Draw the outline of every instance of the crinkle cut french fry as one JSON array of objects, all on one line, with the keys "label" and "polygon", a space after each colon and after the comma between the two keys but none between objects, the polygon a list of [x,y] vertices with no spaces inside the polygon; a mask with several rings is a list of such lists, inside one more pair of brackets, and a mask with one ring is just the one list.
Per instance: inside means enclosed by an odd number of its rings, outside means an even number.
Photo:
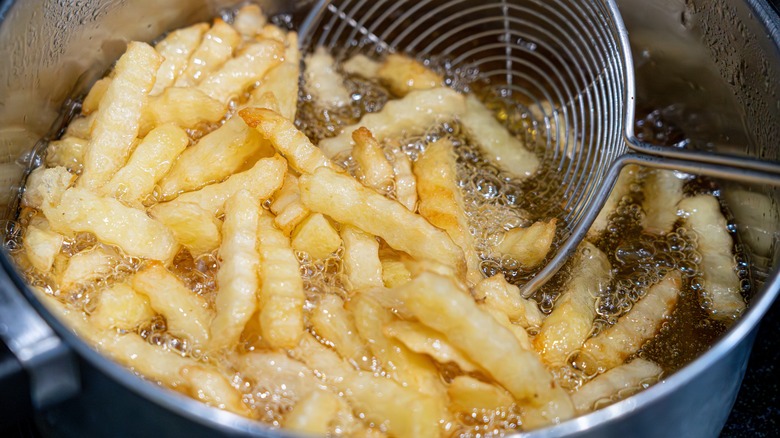
[{"label": "crinkle cut french fry", "polygon": [[538,221],[526,228],[514,228],[506,232],[503,237],[501,242],[496,246],[495,250],[502,255],[508,255],[512,257],[522,265],[527,268],[533,268],[543,262],[550,250],[555,236],[557,219],[553,218],[546,222]]},{"label": "crinkle cut french fry", "polygon": [[517,340],[522,348],[528,351],[535,351],[530,337],[527,332],[521,325],[513,324],[505,313],[495,308],[480,304],[479,307],[490,315],[502,326],[510,331]]},{"label": "crinkle cut french fry", "polygon": [[341,237],[344,244],[344,253],[342,261],[345,272],[352,290],[359,290],[367,288],[379,287],[383,287],[382,268],[382,264],[379,258],[379,243],[375,237],[367,234],[352,226],[346,225],[341,228]]},{"label": "crinkle cut french fry", "polygon": [[237,13],[232,26],[246,39],[254,38],[265,25],[267,21],[265,16],[259,6],[254,4],[247,4],[240,8]]},{"label": "crinkle cut french fry", "polygon": [[247,190],[257,199],[264,200],[270,198],[273,193],[281,187],[287,168],[286,161],[280,156],[258,160],[251,169],[233,175],[223,182],[206,186],[198,190],[182,194],[173,200],[155,205],[149,210],[152,216],[164,222],[163,217],[178,216],[176,211],[185,204],[193,204],[216,216],[221,215],[224,210],[225,201],[239,191],[243,189]]},{"label": "crinkle cut french fry", "polygon": [[345,73],[356,75],[369,79],[373,79],[377,77],[377,73],[382,65],[379,61],[376,61],[362,54],[356,54],[342,64],[342,68]]},{"label": "crinkle cut french fry", "polygon": [[315,213],[306,218],[302,223],[297,226],[292,235],[292,240],[291,245],[295,250],[305,252],[318,261],[326,258],[337,251],[341,245],[341,239],[337,232],[327,219],[321,213]]},{"label": "crinkle cut french fry", "polygon": [[400,99],[389,101],[380,112],[365,114],[357,124],[348,126],[337,136],[320,141],[319,146],[327,157],[333,158],[337,155],[350,152],[354,145],[351,134],[360,127],[364,127],[371,131],[374,136],[380,143],[389,138],[400,138],[404,135],[418,134],[426,131],[438,123],[462,116],[466,111],[465,99],[463,95],[449,88],[441,87],[435,89],[414,91]]},{"label": "crinkle cut french fry", "polygon": [[115,75],[101,100],[100,109],[96,114],[92,135],[84,157],[83,170],[77,184],[81,187],[91,189],[102,187],[125,162],[138,135],[142,113],[147,104],[149,92],[154,83],[156,72],[163,58],[148,44],[131,41],[126,52],[118,61],[114,71]]},{"label": "crinkle cut french fry", "polygon": [[262,136],[270,141],[280,154],[286,158],[292,168],[301,173],[313,173],[318,167],[325,167],[339,170],[338,166],[334,164],[315,146],[311,142],[305,134],[298,130],[292,122],[276,112],[261,108],[247,108],[239,112],[240,117],[251,127],[255,128]]},{"label": "crinkle cut french fry", "polygon": [[453,363],[465,372],[479,371],[479,367],[466,357],[456,348],[449,343],[444,335],[432,329],[417,322],[409,321],[393,321],[384,326],[383,331],[386,336],[396,339],[402,343],[408,348],[416,353],[425,354],[442,364]]},{"label": "crinkle cut french fry", "polygon": [[141,120],[140,134],[145,134],[158,125],[173,123],[182,128],[187,129],[197,128],[202,123],[217,123],[226,115],[227,105],[211,98],[200,90],[193,88],[183,88],[173,87],[165,89],[160,95],[150,98],[146,109]]},{"label": "crinkle cut french fry", "polygon": [[745,188],[736,186],[722,188],[723,200],[734,215],[734,220],[739,226],[741,239],[751,250],[751,255],[758,264],[763,262],[761,260],[771,257],[774,244],[774,230],[780,229],[780,212],[774,200],[766,193],[757,192],[752,188]]},{"label": "crinkle cut french fry", "polygon": [[61,166],[65,167],[70,172],[75,174],[80,173],[82,169],[84,153],[89,141],[77,137],[69,136],[49,143],[46,152],[46,166],[51,168]]},{"label": "crinkle cut french fry", "polygon": [[587,239],[595,242],[606,229],[609,223],[609,218],[615,211],[622,199],[630,193],[632,185],[636,184],[639,171],[639,166],[633,165],[627,165],[622,169],[616,182],[605,204],[602,208],[587,234]]},{"label": "crinkle cut french fry", "polygon": [[232,57],[234,50],[241,41],[241,37],[235,29],[221,19],[217,18],[212,26],[204,35],[200,44],[191,55],[187,66],[175,82],[175,87],[190,87],[196,85],[212,72],[220,68],[226,61]]},{"label": "crinkle cut french fry", "polygon": [[514,402],[510,394],[500,387],[481,381],[466,375],[462,375],[454,378],[448,387],[448,393],[450,400],[450,406],[452,410],[460,412],[469,413],[476,411],[505,409],[511,406]]},{"label": "crinkle cut french fry", "polygon": [[308,320],[317,335],[322,338],[338,352],[341,357],[349,361],[354,365],[370,371],[371,367],[370,355],[358,333],[352,315],[344,309],[344,303],[342,299],[332,294],[328,294],[320,297],[319,301],[311,312]]},{"label": "crinkle cut french fry", "polygon": [[523,298],[518,287],[507,282],[503,274],[499,273],[489,278],[484,279],[475,285],[473,295],[480,300],[484,300],[485,305],[505,313],[511,321],[520,325],[525,328],[532,327],[538,327],[542,325],[543,315],[535,301]]},{"label": "crinkle cut french fry", "polygon": [[39,209],[43,209],[47,205],[56,206],[60,201],[62,195],[76,177],[63,167],[46,168],[42,166],[33,170],[28,177],[22,199],[22,206]]},{"label": "crinkle cut french fry", "polygon": [[250,379],[254,384],[256,388],[266,390],[283,401],[294,403],[304,398],[313,391],[324,389],[324,385],[315,376],[314,372],[305,365],[297,360],[288,357],[285,353],[273,351],[260,351],[233,356],[231,363],[243,377]]},{"label": "crinkle cut french fry", "polygon": [[646,231],[656,234],[665,234],[672,231],[674,224],[678,219],[676,206],[683,197],[683,188],[685,181],[677,175],[674,171],[662,169],[651,169],[646,177],[643,188],[644,196],[642,207],[645,214],[642,218],[642,225]]},{"label": "crinkle cut french fry", "polygon": [[288,46],[284,62],[270,70],[265,76],[258,87],[253,91],[252,95],[259,95],[266,92],[271,92],[275,95],[279,105],[278,112],[288,120],[294,122],[297,109],[300,67],[299,68],[300,57],[297,46],[297,35],[293,32],[288,32]]},{"label": "crinkle cut french fry", "polygon": [[60,252],[64,240],[64,236],[45,227],[38,227],[30,224],[25,231],[23,241],[23,246],[25,254],[32,265],[36,270],[42,273],[48,272],[51,268],[54,262],[55,258]]},{"label": "crinkle cut french fry", "polygon": [[361,180],[366,186],[374,189],[381,193],[386,193],[391,189],[393,181],[394,173],[393,167],[387,159],[381,147],[368,129],[361,127],[353,132],[353,140],[355,143],[352,153],[353,158],[357,164],[362,178]]},{"label": "crinkle cut french fry", "polygon": [[205,32],[209,30],[209,25],[205,23],[199,23],[188,27],[176,30],[167,35],[164,39],[155,45],[155,50],[163,56],[164,60],[157,71],[155,84],[150,93],[151,96],[155,96],[161,93],[167,88],[173,85],[177,79],[188,65],[190,58],[195,50],[200,44]]},{"label": "crinkle cut french fry", "polygon": [[329,391],[321,390],[315,390],[299,401],[287,415],[284,421],[284,428],[293,431],[320,435],[324,436],[329,432],[331,423],[336,416],[340,407],[340,401],[336,395]]},{"label": "crinkle cut french fry", "polygon": [[131,287],[124,283],[116,283],[105,289],[101,290],[98,296],[96,308],[90,313],[89,320],[101,330],[117,329],[130,331],[134,331],[141,325],[149,321],[155,314],[146,296],[137,292]]},{"label": "crinkle cut french fry", "polygon": [[470,232],[470,227],[464,206],[463,197],[458,182],[455,156],[452,141],[447,138],[443,138],[428,146],[422,155],[414,164],[414,173],[416,177],[419,200],[418,210],[421,216],[437,227],[445,230],[454,243],[460,247],[465,255],[468,281],[475,284],[484,278],[480,268],[480,259],[475,248],[474,238]]},{"label": "crinkle cut french fry", "polygon": [[685,224],[698,235],[697,248],[702,258],[699,267],[702,273],[703,286],[703,293],[705,304],[712,318],[729,323],[736,319],[744,310],[746,306],[740,293],[741,289],[740,281],[736,269],[736,263],[732,253],[733,245],[732,239],[728,232],[727,223],[721,212],[718,200],[710,195],[700,195],[684,199],[678,204],[678,209],[682,211]]},{"label": "crinkle cut french fry", "polygon": [[661,375],[663,371],[660,366],[648,360],[637,358],[630,362],[611,369],[593,379],[582,386],[570,396],[579,414],[591,411],[599,400],[610,399],[618,395],[621,391],[633,389],[643,389],[644,385],[655,382]]},{"label": "crinkle cut french fry", "polygon": [[412,212],[416,211],[417,201],[418,200],[416,179],[413,173],[411,159],[400,149],[393,152],[394,158],[393,165],[395,184],[395,198],[403,205]]},{"label": "crinkle cut french fry", "polygon": [[304,219],[308,216],[310,212],[302,203],[300,197],[300,191],[297,177],[289,173],[285,177],[282,187],[277,191],[271,204],[270,209],[276,216],[274,220],[275,225],[287,236],[291,235],[294,228]]},{"label": "crinkle cut french fry", "polygon": [[98,110],[99,109],[99,105],[112,80],[110,77],[105,77],[95,82],[86,96],[83,101],[81,109],[83,115],[88,115]]},{"label": "crinkle cut french fry", "polygon": [[259,259],[259,275],[261,280],[260,297],[260,322],[263,338],[268,344],[275,348],[290,348],[297,344],[304,330],[303,321],[304,289],[298,261],[291,247],[290,239],[274,226],[272,215],[263,210],[260,215],[257,228]]},{"label": "crinkle cut french fry", "polygon": [[492,111],[485,107],[479,99],[470,93],[466,98],[467,110],[461,118],[461,123],[471,134],[489,160],[503,170],[516,176],[527,177],[535,173],[539,165],[539,158],[531,151],[502,124],[496,118]]},{"label": "crinkle cut french fry", "polygon": [[239,118],[232,118],[219,128],[203,137],[194,145],[184,150],[172,166],[171,170],[159,181],[161,199],[166,200],[173,199],[181,193],[198,189],[206,185],[221,181],[239,171],[244,170],[262,158],[272,157],[274,153],[273,149],[255,130],[250,128]]},{"label": "crinkle cut french fry", "polygon": [[215,304],[216,314],[211,326],[210,340],[212,349],[220,349],[234,345],[238,342],[245,325],[258,307],[257,294],[259,289],[258,270],[260,259],[256,240],[258,227],[260,205],[255,196],[246,190],[240,190],[227,201],[225,207],[225,220],[223,226],[223,240],[219,250],[219,255],[222,261],[217,276],[218,291]]},{"label": "crinkle cut french fry", "polygon": [[680,272],[674,271],[669,273],[659,282],[649,288],[644,297],[634,304],[630,311],[624,315],[613,325],[585,342],[577,360],[585,371],[590,373],[597,370],[608,370],[621,364],[639,349],[643,343],[655,336],[661,326],[674,310],[677,303],[681,284]]},{"label": "crinkle cut french fry", "polygon": [[[115,199],[98,196],[87,190],[79,188],[69,188],[62,196],[60,204],[52,213],[73,232],[93,232],[102,242],[120,247],[127,255],[166,262],[171,261],[178,250],[179,246],[170,230],[163,224],[147,216],[145,212],[126,206]],[[49,221],[53,223],[49,213],[44,211]]]},{"label": "crinkle cut french fry", "polygon": [[432,225],[420,216],[416,215],[397,202],[390,200],[370,189],[363,186],[348,175],[340,174],[330,169],[322,167],[313,174],[300,176],[301,201],[310,209],[327,215],[339,223],[352,225],[368,233],[381,237],[393,248],[408,253],[413,257],[437,261],[462,272],[465,266],[462,251],[445,233]]},{"label": "crinkle cut french fry", "polygon": [[612,277],[611,266],[606,255],[592,244],[584,242],[580,248],[571,276],[562,294],[557,300],[552,312],[544,320],[534,343],[542,358],[549,365],[563,365],[571,353],[581,347],[591,332],[596,314],[596,299],[606,289]]},{"label": "crinkle cut french fry", "polygon": [[164,214],[152,216],[165,225],[173,234],[177,242],[188,249],[193,257],[197,257],[202,254],[209,253],[218,248],[221,242],[221,223],[213,212],[204,210],[198,204],[184,203],[178,203],[176,208],[166,209]]},{"label": "crinkle cut french fry", "polygon": [[329,109],[342,107],[349,104],[351,100],[351,96],[344,84],[344,79],[336,69],[334,59],[323,46],[318,46],[314,53],[307,55],[304,60],[305,64],[304,76],[306,91],[314,96],[315,102],[321,106]]},{"label": "crinkle cut french fry", "polygon": [[190,142],[186,132],[173,124],[167,124],[158,127],[151,131],[141,142],[132,153],[126,165],[119,170],[101,190],[103,195],[116,197],[131,204],[139,204],[154,191],[156,183],[170,170],[175,160],[185,149]]},{"label": "crinkle cut french fry", "polygon": [[263,39],[258,42],[246,46],[233,58],[225,62],[223,66],[206,77],[199,83],[198,88],[212,98],[222,103],[226,103],[242,94],[247,89],[262,78],[271,69],[283,62],[284,52],[284,45],[275,40]]},{"label": "crinkle cut french fry", "polygon": [[231,385],[227,378],[218,371],[207,366],[201,365],[195,366],[186,366],[181,368],[180,373],[187,387],[186,392],[193,398],[209,405],[241,415],[251,417],[251,412],[247,406],[243,403],[241,393]]},{"label": "crinkle cut french fry", "polygon": [[416,90],[422,90],[431,89],[443,85],[443,76],[432,71],[418,61],[405,55],[395,54],[389,54],[376,72],[376,75],[382,83],[386,84],[392,93],[398,96],[404,96],[410,92]]},{"label": "crinkle cut french fry", "polygon": [[97,114],[93,113],[84,117],[79,117],[71,121],[66,129],[65,137],[75,137],[85,139],[88,141],[91,138]]},{"label": "crinkle cut french fry", "polygon": [[132,287],[137,291],[147,296],[153,309],[165,317],[168,331],[176,336],[189,339],[198,345],[205,346],[209,339],[209,326],[213,317],[212,313],[207,307],[206,301],[192,291],[160,263],[155,262],[149,264],[133,276],[131,280]]},{"label": "crinkle cut french fry", "polygon": [[95,247],[75,254],[68,259],[68,263],[59,280],[60,288],[64,290],[82,286],[88,283],[97,281],[107,277],[114,272],[114,269],[121,261],[120,257],[112,251],[110,251],[102,246]]}]

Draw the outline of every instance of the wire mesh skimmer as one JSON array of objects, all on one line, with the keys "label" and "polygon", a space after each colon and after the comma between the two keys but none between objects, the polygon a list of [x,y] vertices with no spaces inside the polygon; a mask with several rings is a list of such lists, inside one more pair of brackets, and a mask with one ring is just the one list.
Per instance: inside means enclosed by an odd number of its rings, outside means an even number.
[{"label": "wire mesh skimmer", "polygon": [[515,109],[530,116],[544,143],[541,151],[543,166],[557,173],[559,184],[546,188],[545,199],[563,208],[566,226],[556,251],[541,270],[524,285],[523,293],[527,297],[555,274],[580,243],[604,204],[623,166],[632,163],[759,184],[779,184],[780,164],[747,158],[659,146],[642,142],[634,134],[634,73],[627,33],[614,0],[322,0],[315,5],[301,28],[301,45],[305,53],[324,45],[338,62],[355,53],[403,53],[420,58],[444,60],[449,70],[476,75],[490,85],[492,93],[511,102]]}]

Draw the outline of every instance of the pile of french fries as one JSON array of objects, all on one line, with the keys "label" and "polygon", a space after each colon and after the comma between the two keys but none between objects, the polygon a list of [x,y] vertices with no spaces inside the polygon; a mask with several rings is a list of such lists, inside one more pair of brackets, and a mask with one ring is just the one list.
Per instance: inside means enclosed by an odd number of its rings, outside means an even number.
[{"label": "pile of french fries", "polygon": [[[50,144],[44,165],[31,172],[22,201],[23,249],[16,256],[42,300],[96,348],[142,376],[222,409],[295,431],[334,435],[418,437],[499,433],[559,423],[660,378],[660,366],[632,356],[673,313],[681,284],[680,273],[670,272],[612,326],[592,337],[597,298],[612,280],[609,258],[590,242],[582,245],[552,313],[545,315],[500,274],[486,279],[459,184],[453,141],[444,136],[413,159],[396,146],[405,135],[423,132],[444,121],[459,121],[478,143],[486,158],[519,178],[534,174],[539,162],[477,99],[443,87],[443,77],[407,56],[389,55],[381,62],[359,55],[338,66],[322,48],[305,58],[304,87],[324,109],[347,105],[351,99],[342,74],[358,75],[383,85],[397,98],[317,145],[295,127],[301,61],[296,34],[269,24],[257,6],[244,6],[231,25],[220,19],[173,31],[154,46],[132,41],[110,75],[96,83],[84,100],[81,117],[73,121],[62,138]],[[732,244],[714,197],[683,198],[680,191],[679,210],[699,236],[709,308],[715,318],[732,319],[745,307],[728,268]],[[494,245],[494,252],[529,268],[543,262],[555,236],[556,219],[549,218],[526,228],[509,229]],[[310,290],[304,262],[336,259],[339,290]],[[676,207],[648,205],[647,229],[666,233],[679,217]],[[179,264],[187,258],[196,272],[199,261],[216,260],[216,275],[198,271],[210,288],[194,288]],[[553,371],[574,364],[594,377],[582,386],[564,389]],[[636,169],[627,169],[605,214],[591,232],[595,242],[625,189],[635,182]],[[152,322],[162,319],[168,342],[154,342],[144,334]],[[351,175],[332,160],[347,153],[357,168]],[[681,185],[659,172],[652,182],[681,191]]]}]

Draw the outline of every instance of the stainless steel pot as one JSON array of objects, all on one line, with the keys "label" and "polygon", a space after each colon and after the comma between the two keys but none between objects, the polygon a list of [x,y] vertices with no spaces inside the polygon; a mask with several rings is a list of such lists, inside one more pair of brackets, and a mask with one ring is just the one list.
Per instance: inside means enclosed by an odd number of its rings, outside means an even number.
[{"label": "stainless steel pot", "polygon": [[[763,0],[618,0],[636,56],[638,106],[663,109],[665,118],[684,130],[694,148],[742,154],[780,161],[780,82],[780,21]],[[54,319],[30,294],[4,248],[0,253],[0,338],[5,342],[0,352],[0,417],[23,415],[32,411],[44,433],[53,436],[208,436],[223,435],[288,436],[246,419],[212,408],[143,380],[98,354]],[[20,184],[39,153],[38,139],[56,137],[61,110],[68,99],[79,96],[110,66],[130,39],[151,40],[166,30],[205,19],[236,2],[229,0],[79,0],[0,1],[0,111],[0,209],[10,221]],[[780,221],[776,206],[780,193],[773,188],[736,186],[723,181],[723,194],[733,211],[739,234],[750,255],[754,294],[748,311],[712,349],[661,383],[633,397],[596,412],[547,429],[527,433],[529,437],[568,436],[715,436],[723,426],[739,388],[758,323],[780,291],[778,269]],[[313,1],[283,2],[260,2],[269,13],[290,13],[295,22],[300,22]],[[776,204],[768,211],[756,211],[756,205],[740,189],[768,195]]]}]

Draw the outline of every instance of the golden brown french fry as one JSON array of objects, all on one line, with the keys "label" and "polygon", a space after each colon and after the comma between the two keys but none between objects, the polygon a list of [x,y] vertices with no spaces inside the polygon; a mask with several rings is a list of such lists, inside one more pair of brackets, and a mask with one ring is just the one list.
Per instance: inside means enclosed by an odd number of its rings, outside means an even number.
[{"label": "golden brown french fry", "polygon": [[351,100],[351,96],[344,84],[344,79],[336,69],[334,59],[323,46],[318,46],[314,52],[306,56],[304,60],[305,64],[304,77],[306,91],[311,94],[319,105],[326,108],[336,108],[348,105]]},{"label": "golden brown french fry", "polygon": [[685,181],[677,175],[674,171],[662,169],[651,169],[646,177],[643,185],[644,199],[642,205],[643,210],[642,223],[644,229],[650,233],[659,234],[665,234],[672,231],[675,222],[679,219],[676,206],[683,199],[683,188]]},{"label": "golden brown french fry", "polygon": [[310,212],[302,203],[300,199],[300,191],[297,177],[289,173],[285,177],[283,185],[275,194],[270,209],[276,216],[274,220],[275,225],[287,236],[291,235],[295,227],[308,216]]},{"label": "golden brown french fry", "polygon": [[260,263],[257,244],[257,235],[260,207],[256,197],[247,190],[240,190],[227,201],[225,207],[225,219],[223,227],[223,241],[218,252],[222,261],[217,276],[218,291],[215,305],[216,315],[211,324],[210,345],[214,350],[236,345],[247,322],[258,308],[257,293],[259,289],[258,268]]},{"label": "golden brown french fry", "polygon": [[42,166],[33,170],[28,177],[24,192],[22,198],[22,206],[31,208],[42,209],[47,205],[51,205],[56,206],[60,201],[62,195],[70,185],[75,178],[65,167],[46,168]]},{"label": "golden brown french fry", "polygon": [[88,115],[98,110],[100,103],[112,80],[110,77],[105,77],[95,82],[87,95],[82,102],[82,114]]},{"label": "golden brown french fry", "polygon": [[411,350],[417,353],[428,355],[438,362],[443,364],[452,363],[457,364],[459,368],[465,372],[479,371],[479,367],[446,340],[444,335],[420,323],[411,321],[392,321],[384,326],[383,331],[386,336],[398,340]]},{"label": "golden brown french fry", "polygon": [[234,50],[241,41],[241,37],[235,29],[221,19],[217,18],[212,26],[204,35],[200,44],[191,55],[187,66],[175,82],[175,87],[188,87],[195,86],[212,72],[220,68],[226,61],[232,57]]},{"label": "golden brown french fry", "polygon": [[501,388],[465,375],[454,377],[448,388],[448,393],[450,400],[450,408],[456,411],[468,413],[475,411],[485,411],[501,409],[505,409],[511,406],[514,402],[510,394]]},{"label": "golden brown french fry", "polygon": [[498,244],[495,249],[499,254],[511,256],[523,266],[527,268],[532,268],[543,262],[550,250],[555,236],[557,219],[553,218],[546,222],[538,221],[526,228],[514,228],[506,232],[501,240]]},{"label": "golden brown french fry", "polygon": [[368,187],[372,188],[383,194],[388,192],[392,186],[394,174],[393,167],[387,159],[381,147],[368,129],[361,127],[353,132],[352,136],[355,143],[352,153],[353,158],[357,164],[361,175],[361,182]]},{"label": "golden brown french fry", "polygon": [[60,140],[52,141],[48,146],[46,150],[46,155],[45,159],[47,167],[54,167],[63,166],[69,171],[74,174],[81,173],[84,153],[88,144],[88,140],[71,136],[67,136]]},{"label": "golden brown french fry", "polygon": [[186,385],[188,394],[195,399],[215,407],[245,416],[251,416],[251,412],[247,406],[243,403],[241,393],[231,385],[227,378],[215,369],[204,365],[198,365],[194,366],[185,366],[181,368],[180,373]]},{"label": "golden brown french fry", "polygon": [[173,87],[165,89],[160,95],[150,98],[141,120],[140,134],[144,135],[156,126],[171,123],[185,129],[193,129],[202,124],[214,123],[218,122],[226,115],[227,105],[211,98],[200,90],[193,88],[183,88]]},{"label": "golden brown french fry", "polygon": [[578,413],[585,413],[591,411],[599,400],[612,399],[627,391],[643,389],[658,380],[664,370],[653,362],[640,358],[636,358],[630,362],[611,369],[599,375],[582,386],[571,396]]},{"label": "golden brown french fry", "polygon": [[485,305],[502,312],[513,322],[525,328],[542,326],[543,315],[535,301],[523,298],[518,287],[507,282],[502,274],[497,274],[492,277],[484,279],[475,285],[473,292],[474,297],[479,300],[484,300]]},{"label": "golden brown french fry", "polygon": [[103,186],[125,163],[139,131],[141,115],[147,104],[149,92],[154,83],[156,72],[163,59],[149,44],[131,41],[126,52],[118,61],[114,70],[115,74],[100,103],[100,110],[96,114],[91,138],[85,154],[82,173],[77,183],[81,187],[94,190]]},{"label": "golden brown french fry", "polygon": [[458,185],[457,170],[453,145],[450,139],[442,138],[427,147],[425,151],[414,164],[414,173],[416,177],[419,200],[418,212],[432,224],[441,229],[445,230],[454,243],[460,247],[465,255],[467,271],[467,280],[474,285],[484,278],[480,268],[480,258],[476,251],[474,239],[470,232],[470,228],[464,206],[462,194]]},{"label": "golden brown french fry", "polygon": [[624,315],[613,325],[585,342],[578,359],[579,366],[589,373],[598,370],[608,370],[621,364],[631,355],[640,348],[643,343],[655,336],[663,323],[671,314],[676,306],[681,285],[680,272],[674,271],[668,274],[658,283],[650,287],[643,298],[633,305],[630,311]]},{"label": "golden brown french fry", "polygon": [[682,214],[686,225],[697,234],[697,249],[702,259],[699,265],[702,275],[704,303],[712,318],[729,323],[733,321],[744,311],[746,306],[741,294],[740,282],[736,269],[736,264],[732,254],[733,242],[728,230],[726,220],[723,216],[717,199],[710,195],[700,195],[684,199],[677,205]]},{"label": "golden brown french fry", "polygon": [[40,227],[30,224],[25,231],[23,241],[23,246],[25,254],[34,268],[42,273],[48,272],[51,268],[54,262],[55,258],[60,252],[64,240],[64,236],[49,229],[47,222],[46,226]]},{"label": "golden brown french fry", "polygon": [[240,8],[237,13],[232,26],[246,39],[251,39],[255,37],[266,24],[267,21],[265,16],[259,6],[254,4],[247,4]]},{"label": "golden brown french fry", "polygon": [[389,88],[392,93],[398,96],[405,96],[410,92],[416,90],[423,90],[435,88],[443,85],[443,76],[432,71],[418,61],[405,55],[395,54],[389,54],[376,72],[376,76]]},{"label": "golden brown french fry", "polygon": [[336,350],[340,356],[356,366],[369,371],[371,370],[371,357],[363,341],[359,336],[352,315],[344,309],[344,301],[336,295],[327,294],[320,297],[319,301],[310,313],[309,322],[317,335]]},{"label": "golden brown french fry", "polygon": [[321,213],[316,213],[311,215],[298,225],[292,234],[292,246],[295,250],[305,252],[315,259],[325,259],[336,251],[341,245],[341,239],[336,231],[327,219]]},{"label": "golden brown french fry", "polygon": [[289,238],[274,226],[273,217],[263,210],[258,220],[257,230],[259,257],[259,275],[261,280],[260,299],[260,322],[263,338],[268,344],[275,348],[290,348],[297,344],[304,330],[303,321],[304,289],[298,261],[293,252]]},{"label": "golden brown french fry", "polygon": [[395,201],[390,200],[372,190],[365,187],[349,176],[321,166],[314,174],[301,176],[299,183],[301,191],[301,200],[310,209],[327,215],[339,223],[352,225],[368,233],[381,237],[392,247],[417,258],[433,260],[454,268],[459,272],[463,272],[464,264],[462,251],[444,232],[433,226],[423,218],[414,214]]},{"label": "golden brown french fry", "polygon": [[125,201],[132,205],[139,205],[154,191],[156,183],[170,170],[174,161],[185,149],[190,142],[186,132],[173,124],[166,124],[152,130],[134,150],[126,165],[120,169],[100,191],[104,196],[112,196]]},{"label": "golden brown french fry", "polygon": [[336,395],[329,391],[320,390],[316,390],[311,392],[305,397],[298,402],[285,418],[284,427],[292,431],[321,435],[325,435],[329,432],[331,423],[336,416],[340,407],[340,401]]},{"label": "golden brown french fry", "polygon": [[100,291],[96,307],[90,314],[89,321],[102,330],[118,329],[130,331],[135,331],[138,327],[151,319],[155,314],[147,297],[137,292],[131,287],[125,283],[117,283]]},{"label": "golden brown french fry", "polygon": [[567,359],[571,353],[580,348],[591,333],[596,313],[596,299],[606,288],[611,280],[611,266],[606,255],[592,244],[584,242],[579,249],[571,277],[549,316],[544,320],[534,343],[542,358],[549,365],[558,366],[566,364]]},{"label": "golden brown french fry", "polygon": [[402,259],[395,254],[387,254],[387,251],[380,251],[380,259],[382,266],[382,280],[385,287],[391,288],[399,286],[411,280],[412,274]]},{"label": "golden brown french fry", "polygon": [[233,174],[254,165],[258,159],[272,157],[274,153],[273,148],[261,138],[255,130],[250,128],[239,118],[232,118],[219,128],[204,136],[195,144],[184,151],[175,162],[170,170],[160,181],[159,186],[162,200],[171,200],[181,193],[199,189],[206,185],[221,181]]},{"label": "golden brown french fry", "polygon": [[153,309],[166,318],[167,330],[172,334],[180,338],[189,339],[196,344],[202,346],[207,345],[209,338],[209,328],[213,315],[204,299],[186,287],[175,275],[170,272],[161,263],[155,262],[147,265],[132,277],[131,284],[134,289],[148,298]]},{"label": "golden brown french fry", "polygon": [[594,242],[598,239],[608,226],[610,217],[613,214],[623,198],[627,196],[632,190],[632,186],[638,182],[639,166],[633,165],[627,165],[622,169],[618,178],[605,204],[602,208],[587,234],[587,239]]},{"label": "golden brown french fry", "polygon": [[416,179],[413,173],[412,167],[412,163],[408,156],[401,150],[395,150],[393,165],[395,184],[395,198],[403,205],[412,212],[416,211],[417,202],[418,198],[417,191]]},{"label": "golden brown french fry", "polygon": [[353,147],[352,133],[361,126],[370,130],[374,136],[380,143],[389,138],[400,138],[404,135],[411,135],[424,132],[441,122],[451,120],[461,116],[466,112],[466,105],[464,96],[449,88],[440,87],[435,89],[414,91],[400,99],[389,101],[380,112],[365,114],[357,124],[348,126],[337,136],[320,141],[319,146],[328,158],[332,158],[340,154],[349,153]]},{"label": "golden brown french fry", "polygon": [[64,290],[83,286],[89,283],[98,281],[107,277],[113,273],[116,266],[121,262],[121,258],[115,253],[100,245],[95,247],[75,254],[68,259],[68,263],[59,280],[60,288]]},{"label": "golden brown french fry", "polygon": [[213,212],[204,210],[198,204],[186,203],[177,203],[176,208],[166,209],[163,214],[153,214],[153,217],[165,225],[173,234],[177,242],[188,249],[194,258],[202,254],[209,253],[218,248],[221,242],[221,223]]},{"label": "golden brown french fry", "polygon": [[318,167],[325,167],[339,170],[338,166],[334,164],[315,146],[311,142],[306,135],[299,131],[290,120],[271,110],[260,108],[247,108],[239,112],[240,117],[251,127],[256,129],[262,136],[270,141],[280,154],[286,158],[292,168],[301,173],[313,173]]},{"label": "golden brown french fry", "polygon": [[170,87],[175,83],[177,79],[188,65],[190,58],[201,43],[204,33],[209,30],[209,25],[205,23],[199,23],[188,27],[176,30],[167,35],[164,39],[155,45],[155,49],[165,59],[157,71],[155,83],[150,93],[151,97],[161,94],[166,88]]},{"label": "golden brown french fry", "polygon": [[351,290],[359,290],[367,288],[379,287],[383,287],[383,277],[382,264],[379,258],[379,243],[375,237],[367,234],[354,227],[346,225],[341,228],[341,237],[344,244],[344,253],[342,261],[350,286]]}]

